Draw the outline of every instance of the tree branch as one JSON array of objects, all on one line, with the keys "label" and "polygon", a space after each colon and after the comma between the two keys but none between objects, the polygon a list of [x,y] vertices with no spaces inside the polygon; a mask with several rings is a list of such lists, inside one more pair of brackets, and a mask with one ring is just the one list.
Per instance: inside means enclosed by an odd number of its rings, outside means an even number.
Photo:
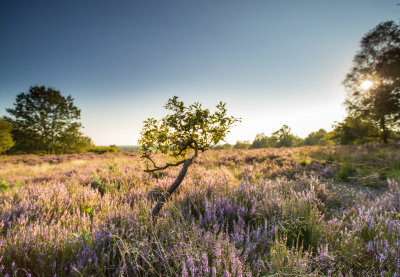
[{"label": "tree branch", "polygon": [[144,172],[150,173],[153,172],[166,169],[167,168],[171,166],[177,166],[185,162],[185,160],[172,164],[168,163],[163,167],[157,167],[154,162],[155,161],[153,161],[148,157],[144,157],[150,160],[154,164],[155,168],[155,169],[148,170],[144,170]]},{"label": "tree branch", "polygon": [[[153,172],[166,169],[167,168],[171,166],[177,166],[184,163],[187,160],[183,160],[179,162],[171,164],[172,163],[168,163],[163,167],[158,167],[152,159],[151,159],[149,154],[144,154],[142,157],[142,158],[146,158],[152,162],[155,168],[153,169],[144,170],[144,172],[150,173]],[[198,154],[198,145],[196,141],[194,140],[190,141],[184,146],[184,147],[178,154],[178,155],[182,153],[188,147],[189,147],[195,150],[195,154],[194,155],[190,160],[192,160],[192,161],[196,159]],[[195,147],[192,146],[191,143],[195,143]]]}]

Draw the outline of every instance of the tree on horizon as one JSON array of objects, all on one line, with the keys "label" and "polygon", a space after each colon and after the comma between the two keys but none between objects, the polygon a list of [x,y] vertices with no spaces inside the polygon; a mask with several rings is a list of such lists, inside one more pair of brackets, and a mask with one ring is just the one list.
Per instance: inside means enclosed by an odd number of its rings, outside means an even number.
[{"label": "tree on horizon", "polygon": [[11,132],[16,144],[10,149],[17,153],[45,153],[49,154],[72,151],[73,152],[80,152],[80,149],[84,148],[92,144],[90,138],[84,136],[80,130],[83,125],[78,121],[82,111],[72,104],[74,99],[70,95],[66,97],[62,96],[59,90],[49,87],[35,85],[30,87],[29,92],[17,94],[15,107],[6,109],[7,112],[16,118],[3,117],[13,126]]}]

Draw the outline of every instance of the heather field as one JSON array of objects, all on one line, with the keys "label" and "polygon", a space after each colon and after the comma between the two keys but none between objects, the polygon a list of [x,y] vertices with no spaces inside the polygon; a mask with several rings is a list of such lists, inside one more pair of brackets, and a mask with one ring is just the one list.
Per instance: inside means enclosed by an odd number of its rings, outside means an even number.
[{"label": "heather field", "polygon": [[[190,168],[184,181],[162,210],[157,221],[153,221],[149,215],[158,195],[172,183],[180,171],[179,167],[152,174],[143,172],[146,166],[137,153],[53,155],[45,156],[0,156],[0,276],[251,276],[400,276],[400,191],[400,144],[380,145],[370,145],[241,150],[211,150],[201,154]],[[160,164],[171,160],[167,156],[157,155],[154,159]]]}]

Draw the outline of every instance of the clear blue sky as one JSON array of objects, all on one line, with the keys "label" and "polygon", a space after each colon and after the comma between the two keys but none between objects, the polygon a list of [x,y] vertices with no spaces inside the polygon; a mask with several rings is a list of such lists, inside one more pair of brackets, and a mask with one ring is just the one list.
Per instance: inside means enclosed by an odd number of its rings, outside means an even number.
[{"label": "clear blue sky", "polygon": [[144,120],[150,117],[159,119],[168,113],[162,106],[175,95],[187,104],[198,102],[212,110],[219,101],[226,102],[229,115],[242,118],[242,122],[233,128],[227,139],[231,144],[238,140],[253,140],[257,133],[271,134],[285,124],[291,126],[293,133],[303,137],[321,128],[330,130],[334,121],[341,121],[346,114],[342,105],[346,93],[341,84],[351,65],[353,56],[359,48],[359,42],[364,34],[381,22],[391,20],[398,22],[400,15],[400,0],[316,1],[222,0],[142,0],[110,1],[94,0],[22,1],[2,0],[0,4],[0,116],[7,115],[5,108],[12,108],[17,94],[28,91],[35,84],[53,87],[65,95],[73,95],[75,105],[82,110],[83,132],[92,138],[97,145],[136,145]]}]

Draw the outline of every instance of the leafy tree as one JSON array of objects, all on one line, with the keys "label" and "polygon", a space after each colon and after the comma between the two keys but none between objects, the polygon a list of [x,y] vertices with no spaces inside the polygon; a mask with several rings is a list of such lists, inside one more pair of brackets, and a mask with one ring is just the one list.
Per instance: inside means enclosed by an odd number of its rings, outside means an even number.
[{"label": "leafy tree", "polygon": [[[380,24],[366,34],[360,42],[361,48],[354,57],[353,62],[353,66],[342,83],[348,91],[348,96],[344,104],[349,114],[353,118],[362,118],[362,120],[370,121],[379,127],[381,141],[387,143],[390,132],[398,128],[398,122],[400,118],[400,26],[391,20]],[[369,89],[363,89],[362,84],[367,80],[373,83]]]},{"label": "leafy tree", "polygon": [[250,141],[240,141],[238,140],[233,147],[235,149],[249,149],[250,145],[251,147]]},{"label": "leafy tree", "polygon": [[337,124],[332,125],[333,129],[329,134],[329,139],[336,140],[339,144],[346,145],[350,144],[353,145],[357,145],[379,140],[380,135],[380,131],[376,125],[370,120],[365,120],[360,117],[355,118],[351,117],[346,117],[343,122],[335,123]]},{"label": "leafy tree", "polygon": [[329,139],[327,131],[323,129],[319,129],[317,132],[313,132],[308,135],[304,140],[303,146],[304,145],[311,145],[309,146],[316,145],[332,145],[333,143],[333,141]]},{"label": "leafy tree", "polygon": [[75,132],[66,132],[60,141],[59,147],[57,151],[57,153],[78,153],[87,152],[89,148],[90,149],[94,147],[95,147],[93,142],[91,138],[87,136],[83,136],[79,131],[75,130]]},{"label": "leafy tree", "polygon": [[[174,113],[165,117],[158,121],[152,118],[146,120],[138,143],[141,148],[142,158],[148,159],[153,165],[153,169],[147,168],[144,172],[153,172],[165,169],[172,166],[176,166],[184,164],[176,180],[159,199],[152,212],[154,218],[157,216],[163,205],[172,193],[176,190],[183,180],[187,172],[189,166],[194,162],[198,155],[199,150],[203,152],[209,149],[224,140],[230,129],[234,123],[240,121],[240,119],[226,116],[226,112],[225,103],[221,103],[216,106],[218,110],[212,115],[208,109],[202,109],[199,103],[193,104],[186,108],[183,102],[177,101],[178,97],[174,96],[173,99],[169,99],[165,107]],[[168,163],[164,166],[158,167],[152,159],[152,151],[161,151],[164,155],[168,153],[178,161],[175,163]],[[189,159],[188,155],[190,151],[194,151],[194,155]]]},{"label": "leafy tree", "polygon": [[253,142],[250,147],[250,149],[269,148],[275,148],[277,143],[276,138],[267,136],[263,133],[259,134],[257,134]]},{"label": "leafy tree", "polygon": [[283,125],[282,128],[272,133],[270,137],[267,136],[263,133],[257,135],[250,147],[250,149],[265,148],[273,148],[286,147],[299,146],[303,144],[303,139],[300,138],[291,133],[291,129],[288,125]]},{"label": "leafy tree", "polygon": [[276,142],[276,147],[286,147],[299,146],[303,143],[302,139],[297,136],[296,136],[291,133],[291,129],[288,125],[283,125],[281,129],[278,130],[271,134],[271,136]]},{"label": "leafy tree", "polygon": [[82,145],[85,139],[80,131],[82,124],[76,121],[80,119],[81,110],[74,106],[73,99],[70,95],[67,97],[62,96],[59,91],[49,87],[41,86],[37,86],[30,87],[29,92],[17,95],[16,101],[14,109],[6,109],[9,114],[14,115],[16,119],[6,118],[13,125],[12,134],[16,143],[14,151],[18,151],[31,153],[43,151],[48,154],[55,153],[61,151],[75,151],[78,149],[72,149],[73,145]]},{"label": "leafy tree", "polygon": [[11,124],[4,120],[5,119],[0,118],[0,154],[5,152],[14,145],[14,144],[11,133]]}]

